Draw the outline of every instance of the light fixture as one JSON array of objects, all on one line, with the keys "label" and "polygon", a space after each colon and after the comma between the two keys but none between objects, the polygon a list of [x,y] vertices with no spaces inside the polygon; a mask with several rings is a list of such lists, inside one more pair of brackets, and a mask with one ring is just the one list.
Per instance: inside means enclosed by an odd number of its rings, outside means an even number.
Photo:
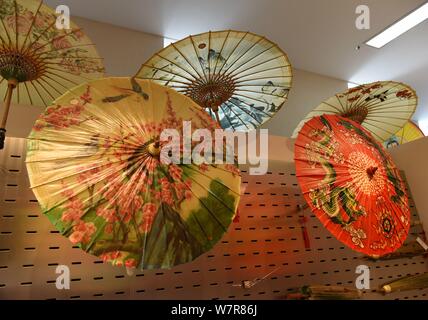
[{"label": "light fixture", "polygon": [[407,15],[365,43],[368,45],[379,49],[388,43],[422,22],[428,18],[428,2],[417,9]]}]

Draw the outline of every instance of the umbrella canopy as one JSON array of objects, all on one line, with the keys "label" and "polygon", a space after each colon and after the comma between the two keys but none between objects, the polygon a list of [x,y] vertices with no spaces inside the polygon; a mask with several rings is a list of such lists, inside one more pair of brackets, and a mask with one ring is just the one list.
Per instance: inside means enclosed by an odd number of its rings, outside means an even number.
[{"label": "umbrella canopy", "polygon": [[[240,172],[234,164],[184,163],[166,163],[161,151],[166,142],[160,141],[160,134],[166,129],[177,129],[183,140],[183,121],[191,121],[192,133],[197,129],[206,129],[211,132],[219,127],[205,112],[190,99],[173,90],[146,80],[136,80],[129,78],[108,78],[93,81],[75,88],[55,101],[37,121],[29,137],[27,156],[27,167],[32,188],[44,212],[59,231],[84,250],[116,265],[145,268],[169,268],[175,265],[191,261],[211,248],[224,234],[236,213],[240,194]],[[183,144],[171,148],[183,156]]]},{"label": "umbrella canopy", "polygon": [[57,15],[54,10],[43,4],[42,0],[1,0],[0,19],[0,98],[6,102],[3,112],[3,119],[0,127],[4,136],[10,102],[43,106],[47,106],[56,98],[62,94],[69,88],[94,78],[102,77],[104,70],[102,62],[89,38],[74,23],[70,22],[70,29],[57,29]]},{"label": "umbrella canopy", "polygon": [[229,30],[225,31],[208,32],[187,37],[168,46],[151,57],[148,61],[143,64],[136,77],[144,79],[151,79],[159,83],[173,88],[189,96],[219,122],[222,128],[238,131],[247,131],[257,128],[271,118],[281,107],[285,101],[291,88],[292,74],[291,66],[287,56],[278,46],[262,36],[247,32]]},{"label": "umbrella canopy", "polygon": [[398,145],[399,145],[416,140],[425,136],[423,132],[414,122],[410,120],[396,133],[384,142],[384,146],[388,148]]},{"label": "umbrella canopy", "polygon": [[295,152],[296,174],[304,196],[311,209],[329,231],[346,245],[355,250],[371,256],[380,256],[393,252],[401,246],[408,234],[410,222],[410,211],[404,185],[398,170],[393,163],[390,157],[379,143],[364,129],[358,123],[340,116],[324,115],[312,119],[305,124],[300,132],[295,144]]},{"label": "umbrella canopy", "polygon": [[391,81],[382,81],[363,85],[347,90],[346,92],[337,94],[323,102],[306,116],[299,124],[294,131],[292,137],[296,137],[303,126],[306,122],[316,116],[327,114],[333,114],[342,116],[358,122],[378,140],[383,142],[403,127],[413,115],[417,107],[418,99],[415,91],[410,87],[402,83]]}]

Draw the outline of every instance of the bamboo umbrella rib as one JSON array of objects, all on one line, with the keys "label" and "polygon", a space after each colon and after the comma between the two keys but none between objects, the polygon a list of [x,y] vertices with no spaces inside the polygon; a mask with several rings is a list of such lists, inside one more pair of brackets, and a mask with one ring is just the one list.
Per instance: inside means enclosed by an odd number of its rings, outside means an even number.
[{"label": "bamboo umbrella rib", "polygon": [[229,55],[225,60],[217,74],[221,74],[221,72],[231,57],[238,47],[246,37],[249,33],[248,30],[237,43],[233,49],[231,51]]},{"label": "bamboo umbrella rib", "polygon": [[[244,100],[238,100],[240,101],[249,108],[256,110],[258,112],[259,112],[263,113],[266,117],[270,117],[272,115],[267,113],[263,110],[261,110],[255,107],[255,106],[248,103]],[[267,101],[266,104],[271,105]],[[275,108],[277,107],[274,104]]]},{"label": "bamboo umbrella rib", "polygon": [[35,53],[49,45],[51,45],[52,42],[63,39],[70,36],[79,31],[81,31],[84,29],[78,28],[74,29],[72,29],[71,32],[58,36],[52,39],[48,42],[47,42],[43,45],[33,50],[33,53]]},{"label": "bamboo umbrella rib", "polygon": [[[247,126],[246,122],[243,121],[239,115],[240,114],[238,114],[233,110],[234,109],[232,108],[237,106],[229,101],[225,102],[224,105],[228,107],[228,108],[239,120],[248,130],[250,128]],[[232,105],[231,107],[228,103],[232,104]],[[240,109],[239,107],[238,109]]]},{"label": "bamboo umbrella rib", "polygon": [[45,92],[50,96],[51,100],[54,100],[55,98],[55,96],[51,94],[51,92],[45,88],[43,84],[38,80],[40,79],[35,79],[37,80],[34,80],[41,88]]},{"label": "bamboo umbrella rib", "polygon": [[27,95],[31,105],[33,105],[33,101],[27,85],[27,82],[23,82],[24,86],[26,90]]},{"label": "bamboo umbrella rib", "polygon": [[[240,84],[234,86],[236,87],[264,87],[269,86],[265,83],[263,84]],[[275,85],[276,84],[270,86],[270,87],[279,89],[284,90],[286,90],[290,88],[290,87],[287,86]]]},{"label": "bamboo umbrella rib", "polygon": [[[240,77],[240,79],[243,79],[250,76],[261,73],[274,70],[288,67],[290,65],[286,66],[288,65],[284,66],[278,66],[265,69],[261,70],[251,73],[248,74]],[[236,77],[236,75],[233,76]],[[270,76],[269,78],[271,78]]]},{"label": "bamboo umbrella rib", "polygon": [[245,82],[260,80],[274,79],[283,78],[290,78],[293,76],[286,75],[282,75],[280,76],[273,76],[263,77],[255,78],[244,80],[235,81],[235,84],[239,84]]},{"label": "bamboo umbrella rib", "polygon": [[76,85],[80,84],[68,78],[66,78],[62,76],[51,71],[49,73],[45,74],[45,76],[50,75],[55,76],[61,79],[62,80],[66,81],[72,84],[78,86]]},{"label": "bamboo umbrella rib", "polygon": [[192,69],[198,74],[199,74],[196,69],[191,63],[188,59],[177,47],[174,43],[171,44],[175,49],[185,60]]},{"label": "bamboo umbrella rib", "polygon": [[[342,112],[346,112],[347,110],[347,109],[343,104],[339,97],[337,96],[339,95],[335,95],[336,98],[339,103],[340,107],[342,108]],[[332,105],[331,105],[325,102],[322,103],[326,104],[330,106],[334,106]]]},{"label": "bamboo umbrella rib", "polygon": [[[54,73],[50,70],[61,72],[65,74],[69,74],[69,72],[62,70],[64,69],[60,69],[49,67],[48,67],[45,69],[49,71],[47,72],[52,74]],[[92,79],[87,77],[86,77],[80,74],[81,75],[74,75],[77,77],[84,79],[88,81]]]},{"label": "bamboo umbrella rib", "polygon": [[197,78],[199,77],[197,76],[196,76],[192,73],[187,70],[178,64],[174,62],[169,59],[162,56],[158,53],[154,54],[156,55],[160,58],[169,62],[169,63],[174,65],[185,72],[189,75],[196,79]]},{"label": "bamboo umbrella rib", "polygon": [[[210,175],[209,175],[206,173],[199,171],[198,170],[193,167],[195,166],[190,165],[186,164],[188,165],[182,165],[188,169],[196,172],[199,173],[197,174],[203,176],[209,179],[213,179],[214,178]],[[234,195],[238,195],[240,194],[231,189],[226,185],[222,182],[217,180],[216,183],[221,185],[229,190],[230,192],[236,194]],[[223,171],[226,172],[231,172],[222,168],[217,167],[214,165],[210,165],[213,167],[217,170]],[[233,212],[233,208],[231,208],[226,205],[224,206]]]},{"label": "bamboo umbrella rib", "polygon": [[[17,52],[19,49],[19,43],[18,45],[19,38],[19,34],[18,15],[18,11],[17,4],[16,0],[14,0],[14,4],[15,22],[15,44]],[[18,96],[19,97],[19,93]],[[17,99],[19,100],[19,98]]]},{"label": "bamboo umbrella rib", "polygon": [[33,81],[28,82],[32,85],[36,92],[39,97],[44,105],[47,106],[47,103],[46,102],[41,95],[39,91],[33,82]]},{"label": "bamboo umbrella rib", "polygon": [[[397,104],[396,105],[391,107],[387,107],[387,108],[408,107],[409,105],[409,103],[404,101],[399,101],[403,103],[397,103],[397,101],[387,101],[389,102],[384,102],[377,105],[376,104],[372,104],[367,108],[371,110],[385,109],[385,107],[393,104]],[[416,108],[416,104],[415,102],[413,107],[412,105],[412,109]]]},{"label": "bamboo umbrella rib", "polygon": [[43,77],[48,79],[56,83],[66,90],[70,89],[64,85],[60,82],[56,80],[49,76],[51,75],[48,74],[44,74]]},{"label": "bamboo umbrella rib", "polygon": [[[29,50],[31,50],[35,43],[43,36],[44,36],[47,31],[51,29],[56,22],[56,19],[54,19],[54,21],[49,25],[34,39],[32,43],[22,51],[24,53],[22,54],[26,54]],[[49,41],[48,43],[50,43]]]},{"label": "bamboo umbrella rib", "polygon": [[[196,47],[196,45],[193,39],[192,35],[190,35],[189,38],[191,42],[195,55],[196,59],[197,59],[203,73],[203,75],[200,74],[196,69],[197,68],[193,68],[193,64],[192,67],[197,73],[199,78],[203,78],[207,80],[207,78],[204,67],[203,67],[202,63],[198,57],[199,57]],[[189,61],[188,63],[190,63]]]},{"label": "bamboo umbrella rib", "polygon": [[[188,87],[184,85],[179,85],[181,84],[175,85],[171,84],[168,83],[164,85],[167,86],[171,88],[180,89],[183,91],[189,91]],[[174,81],[170,82],[173,83],[174,83]],[[165,80],[164,80],[165,82],[167,81]]]},{"label": "bamboo umbrella rib", "polygon": [[[194,80],[182,75],[160,68],[157,67],[144,64],[143,66],[154,69],[160,71],[177,76],[184,79],[189,80],[187,81],[191,82]],[[144,78],[147,79],[151,79],[150,77],[148,78]]]},{"label": "bamboo umbrella rib", "polygon": [[204,230],[204,229],[202,225],[197,217],[197,215],[193,215],[193,217],[197,223],[200,229],[206,238],[208,241],[209,239],[208,233]]},{"label": "bamboo umbrella rib", "polygon": [[[363,125],[363,126],[367,126],[368,125],[373,127],[381,131],[386,132],[386,133],[391,135],[395,133],[393,132],[391,132],[385,129],[373,124],[368,122],[364,122]],[[375,133],[375,131],[370,131],[374,134],[379,137],[380,140],[384,139],[382,138]]]},{"label": "bamboo umbrella rib", "polygon": [[[382,111],[384,109],[381,109],[381,111],[374,111],[372,113],[372,108],[370,111],[369,109],[369,114],[390,114],[390,112],[386,111]],[[395,114],[396,113],[403,113],[408,114],[412,112],[409,111],[397,110],[392,112]],[[385,108],[385,110],[390,110],[387,108]]]},{"label": "bamboo umbrella rib", "polygon": [[[193,194],[207,211],[223,230],[225,233],[227,229],[221,222],[217,217],[209,208],[197,195],[193,190],[192,188],[189,188],[189,186],[185,185],[185,188]],[[206,188],[197,181],[195,179],[191,179],[191,177],[183,171],[183,176],[185,176],[193,182],[200,186],[202,189],[206,190]],[[218,199],[217,195],[208,190],[207,190],[210,195],[218,200],[226,209],[231,210],[230,208],[226,206],[226,204]]]},{"label": "bamboo umbrella rib", "polygon": [[40,2],[36,11],[33,17],[32,22],[24,40],[21,46],[21,50],[23,50],[32,31],[36,20],[36,18],[38,14],[43,3],[43,0],[40,0]]},{"label": "bamboo umbrella rib", "polygon": [[234,128],[230,118],[229,117],[224,110],[223,105],[220,105],[220,108],[224,116],[227,120],[229,124],[232,128]]},{"label": "bamboo umbrella rib", "polygon": [[[381,121],[369,118],[366,118],[365,121],[367,122],[371,121],[370,122],[380,123],[381,124],[385,124],[385,122],[383,121]],[[397,125],[392,123],[388,123],[388,127],[389,126],[395,127],[399,129],[403,126],[400,125]],[[389,133],[390,132],[385,129],[385,131]],[[390,133],[393,134],[397,131]]]},{"label": "bamboo umbrella rib", "polygon": [[240,65],[236,67],[232,70],[228,72],[224,73],[228,75],[232,75],[233,74],[235,76],[240,74],[240,73],[244,72],[249,69],[253,68],[268,62],[272,61],[281,57],[281,56],[269,59],[261,63],[257,64],[235,74],[233,73],[244,66],[248,63],[252,61],[256,58],[262,55],[266,52],[270,51],[271,49],[275,47],[274,45],[270,47],[264,50],[263,50],[250,58]]},{"label": "bamboo umbrella rib", "polygon": [[259,42],[263,39],[265,38],[263,37],[261,37],[248,48],[236,59],[226,68],[222,74],[223,75],[227,74],[230,68],[235,64],[247,54],[255,47],[256,47]]},{"label": "bamboo umbrella rib", "polygon": [[259,102],[263,104],[269,104],[268,102],[258,99],[248,96],[241,94],[236,93],[233,95],[238,96],[249,99],[255,101]]},{"label": "bamboo umbrella rib", "polygon": [[247,110],[245,109],[247,108],[243,108],[237,104],[236,104],[231,100],[230,100],[227,102],[233,105],[237,108],[241,110],[256,121],[257,122],[260,124],[261,123],[258,119],[254,118],[254,116]]},{"label": "bamboo umbrella rib", "polygon": [[214,115],[212,112],[212,109],[210,108],[208,108],[208,110],[210,114],[210,115],[213,119]]},{"label": "bamboo umbrella rib", "polygon": [[[40,53],[37,54],[37,55],[42,57],[47,54],[49,53],[61,51],[65,50],[68,51],[71,49],[73,49],[85,47],[93,47],[96,45],[92,43],[87,43],[85,44],[73,45],[69,47],[63,48],[56,48],[48,51],[44,51]],[[104,60],[103,58],[90,58],[93,59],[97,59]],[[58,58],[53,58],[56,59],[60,59]],[[80,58],[82,57],[77,57]]]},{"label": "bamboo umbrella rib", "polygon": [[[361,99],[365,97],[366,98],[370,96],[371,95],[374,96],[383,92],[380,90],[385,90],[385,87],[380,87],[382,88],[375,89],[375,91],[371,93],[370,94],[370,95],[363,95],[359,98]],[[376,99],[372,99],[366,106],[368,107],[372,105],[377,103]],[[394,85],[394,86],[387,90],[388,91],[390,91],[401,85],[402,84],[398,83]],[[389,81],[388,83],[390,83]],[[392,92],[391,94],[393,94]]]},{"label": "bamboo umbrella rib", "polygon": [[7,46],[7,42],[2,36],[0,32],[0,39],[2,47],[6,52],[8,48],[5,46]]},{"label": "bamboo umbrella rib", "polygon": [[403,120],[407,122],[408,120],[408,118],[397,117],[393,116],[384,116],[380,115],[372,114],[369,113],[367,117],[368,118],[375,118],[388,119]]},{"label": "bamboo umbrella rib", "polygon": [[7,37],[9,41],[9,46],[12,46],[12,41],[8,31],[4,23],[3,19],[0,19],[0,20],[5,31]]},{"label": "bamboo umbrella rib", "polygon": [[5,101],[7,96],[7,90],[5,90],[3,97],[3,101]]},{"label": "bamboo umbrella rib", "polygon": [[211,77],[211,75],[210,60],[209,56],[211,48],[211,31],[209,31],[208,38],[208,42],[207,59],[208,73],[208,81],[210,81]]},{"label": "bamboo umbrella rib", "polygon": [[154,78],[149,78],[150,80],[159,81],[168,81],[168,82],[181,84],[185,86],[188,86],[189,84],[189,82],[185,82],[173,79],[174,78],[170,79]]},{"label": "bamboo umbrella rib", "polygon": [[278,95],[277,95],[270,93],[266,92],[258,91],[243,89],[239,89],[235,91],[238,92],[243,92],[256,93],[262,95],[270,96],[278,98],[282,98],[284,96]]},{"label": "bamboo umbrella rib", "polygon": [[[83,57],[77,56],[67,56],[68,59],[85,60],[104,60],[104,58],[98,57],[87,57],[81,56]],[[50,61],[59,60],[63,59],[63,57],[58,57],[54,58],[51,58]],[[45,62],[45,64],[61,64],[61,62]],[[72,48],[74,48],[73,46]]]},{"label": "bamboo umbrella rib", "polygon": [[226,36],[227,37],[225,37],[220,50],[218,54],[218,57],[215,64],[214,68],[213,73],[216,74],[216,71],[218,63],[220,59],[221,56],[222,58],[222,53],[227,40],[229,36],[231,31],[229,29]]},{"label": "bamboo umbrella rib", "polygon": [[361,105],[357,105],[363,107],[364,107],[368,109],[373,109],[392,104],[396,103],[396,101],[392,101],[388,100],[388,99],[383,102],[379,99],[370,99],[372,100],[361,103]]}]

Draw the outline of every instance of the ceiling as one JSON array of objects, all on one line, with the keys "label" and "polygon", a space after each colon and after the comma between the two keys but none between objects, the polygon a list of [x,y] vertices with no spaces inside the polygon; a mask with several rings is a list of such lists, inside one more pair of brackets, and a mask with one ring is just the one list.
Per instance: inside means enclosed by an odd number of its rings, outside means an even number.
[{"label": "ceiling", "polygon": [[[287,52],[294,67],[305,70],[357,83],[361,83],[382,80],[394,80],[407,83],[416,89],[420,99],[420,103],[414,119],[419,120],[428,119],[428,20],[381,49],[376,49],[361,45],[361,50],[356,50],[357,45],[361,44],[410,11],[423,4],[426,0],[266,0],[139,0],[91,0],[89,5],[87,0],[48,0],[47,3],[52,6],[63,4],[68,5],[73,15],[176,39],[182,38],[188,35],[213,30],[229,29],[247,30],[263,35],[277,43]],[[359,30],[355,27],[356,7],[363,3],[369,6],[371,28],[367,30]]]}]

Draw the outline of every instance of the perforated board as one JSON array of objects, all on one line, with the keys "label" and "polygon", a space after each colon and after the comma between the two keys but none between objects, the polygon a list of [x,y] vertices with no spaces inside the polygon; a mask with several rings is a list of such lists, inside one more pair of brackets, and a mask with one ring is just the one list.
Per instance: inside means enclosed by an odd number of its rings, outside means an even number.
[{"label": "perforated board", "polygon": [[[109,265],[75,247],[55,230],[46,217],[41,214],[37,202],[29,186],[25,165],[25,139],[7,138],[6,149],[0,152],[0,299],[282,299],[302,285],[315,284],[353,286],[356,278],[355,270],[358,265],[367,264],[371,271],[371,289],[365,292],[364,299],[426,299],[428,289],[403,292],[384,296],[375,292],[379,284],[400,276],[428,271],[425,257],[372,262],[361,259],[361,255],[345,247],[323,228],[316,217],[307,210],[303,212],[309,220],[305,225],[308,231],[311,247],[306,250],[302,234],[301,211],[297,210],[297,204],[305,204],[295,177],[293,163],[283,162],[270,162],[268,175],[260,176],[250,176],[243,167],[243,186],[245,190],[241,201],[239,223],[233,223],[225,236],[215,248],[192,262],[172,269],[137,272],[132,276],[128,276],[125,269]],[[55,284],[57,265],[68,265],[71,272],[71,290],[57,290]],[[240,287],[242,281],[260,278],[275,270],[275,272],[248,290]],[[411,237],[423,234],[422,229],[412,229]],[[411,201],[413,218],[419,219]]]}]

